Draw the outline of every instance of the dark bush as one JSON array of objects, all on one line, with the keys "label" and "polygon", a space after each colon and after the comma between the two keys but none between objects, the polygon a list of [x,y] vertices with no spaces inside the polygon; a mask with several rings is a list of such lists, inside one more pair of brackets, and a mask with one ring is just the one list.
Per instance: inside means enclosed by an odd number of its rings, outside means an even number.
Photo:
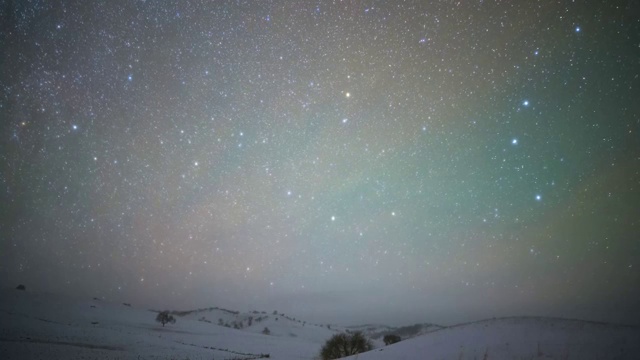
[{"label": "dark bush", "polygon": [[322,360],[331,360],[357,354],[371,350],[373,347],[370,341],[360,332],[356,332],[352,334],[341,333],[333,336],[329,339],[321,349],[320,356]]},{"label": "dark bush", "polygon": [[393,334],[388,334],[384,336],[383,340],[386,346],[387,345],[388,345],[396,343],[401,341],[401,340],[400,336]]},{"label": "dark bush", "polygon": [[26,291],[26,287],[22,284],[19,284],[16,288],[17,290],[21,290]]},{"label": "dark bush", "polygon": [[174,324],[176,321],[174,317],[168,312],[170,311],[161,311],[163,312],[159,312],[156,318],[156,321],[161,323],[163,327],[168,323]]},{"label": "dark bush", "polygon": [[262,333],[266,335],[270,335],[270,329],[269,331],[268,327],[265,327],[262,332]]}]

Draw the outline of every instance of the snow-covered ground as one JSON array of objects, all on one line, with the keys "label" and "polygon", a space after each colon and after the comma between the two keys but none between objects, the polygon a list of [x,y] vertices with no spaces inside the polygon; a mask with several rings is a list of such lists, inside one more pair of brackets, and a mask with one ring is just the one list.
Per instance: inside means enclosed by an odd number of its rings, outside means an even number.
[{"label": "snow-covered ground", "polygon": [[422,324],[417,324],[399,327],[393,327],[385,325],[375,324],[370,324],[346,327],[349,331],[360,331],[375,342],[380,341],[381,345],[385,335],[390,335],[392,334],[397,335],[404,339],[412,338],[418,336],[437,330],[444,328],[443,326],[427,323]]},{"label": "snow-covered ground", "polygon": [[[214,308],[196,310],[175,315],[177,322],[164,327],[155,321],[156,313],[145,308],[93,299],[78,299],[55,295],[11,290],[0,292],[0,359],[188,359],[253,359],[268,354],[270,359],[315,359],[323,343],[334,334],[345,329],[335,326],[327,327],[307,323],[288,315],[254,311],[243,312]],[[430,324],[408,327],[418,336],[384,348],[380,338],[374,341],[378,349],[353,357],[362,360],[391,359],[640,359],[640,332],[638,328],[571,320],[521,317],[488,320],[445,328]],[[377,324],[351,328],[375,334],[401,329]],[[265,327],[270,328],[269,336],[262,333]]]},{"label": "snow-covered ground", "polygon": [[[325,340],[336,332],[323,327],[299,323],[280,316],[269,315],[266,319],[240,330],[197,320],[206,314],[194,313],[183,317],[175,316],[178,322],[164,326],[155,321],[156,313],[143,308],[93,299],[81,300],[48,294],[40,294],[14,290],[0,292],[0,359],[180,359],[198,360],[203,359],[252,359],[268,353],[271,359],[311,359],[315,357]],[[224,316],[230,321],[236,317],[221,310],[208,312],[213,321]],[[270,335],[261,334],[266,326],[271,331]],[[249,317],[247,313],[238,317]]]},{"label": "snow-covered ground", "polygon": [[393,359],[401,360],[418,359],[476,359],[480,360],[495,359],[568,359],[584,360],[589,359],[640,359],[640,328],[575,320],[535,317],[515,317],[486,320],[454,326],[435,331],[407,340],[352,357],[347,359],[370,360]]}]

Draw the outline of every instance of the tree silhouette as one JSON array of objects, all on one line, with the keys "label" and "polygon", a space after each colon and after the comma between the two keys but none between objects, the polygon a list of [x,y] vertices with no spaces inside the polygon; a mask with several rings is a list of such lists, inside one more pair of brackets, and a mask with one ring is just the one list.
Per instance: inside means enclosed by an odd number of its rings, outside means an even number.
[{"label": "tree silhouette", "polygon": [[156,318],[156,321],[161,323],[163,327],[168,323],[174,324],[176,321],[174,317],[170,314],[168,310],[164,310],[166,311],[159,312]]},{"label": "tree silhouette", "polygon": [[341,333],[333,336],[329,339],[321,349],[320,356],[322,360],[331,360],[357,354],[371,350],[373,347],[370,341],[360,332],[356,332],[352,334]]},{"label": "tree silhouette", "polygon": [[402,341],[401,340],[400,336],[393,334],[388,334],[383,337],[383,340],[386,346],[387,345],[388,345],[396,343],[400,341]]}]

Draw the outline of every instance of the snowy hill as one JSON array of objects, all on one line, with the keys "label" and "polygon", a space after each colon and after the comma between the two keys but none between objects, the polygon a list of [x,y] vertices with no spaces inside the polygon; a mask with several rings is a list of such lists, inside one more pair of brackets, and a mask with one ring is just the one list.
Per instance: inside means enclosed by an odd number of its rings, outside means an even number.
[{"label": "snowy hill", "polygon": [[394,327],[383,325],[370,324],[355,326],[350,326],[346,329],[353,331],[360,331],[373,340],[381,340],[386,335],[394,334],[399,336],[403,339],[408,339],[445,328],[444,326],[427,323],[423,324],[416,324],[408,326],[398,327]]},{"label": "snowy hill", "polygon": [[[95,299],[77,299],[54,295],[11,290],[0,292],[0,359],[69,359],[73,358],[98,359],[255,359],[268,354],[271,359],[311,359],[315,357],[324,341],[335,332],[318,326],[303,325],[295,321],[271,316],[259,323],[241,330],[197,320],[202,318],[203,311],[191,312],[177,317],[177,323],[163,327],[155,321],[156,312],[118,303],[112,303]],[[209,312],[217,318],[225,314],[228,321],[248,315],[239,313],[235,315],[220,309],[214,309]],[[261,334],[265,327],[269,327],[271,335]]]},{"label": "snowy hill", "polygon": [[[177,322],[164,327],[155,321],[156,312],[127,304],[109,302],[96,299],[83,299],[13,290],[0,291],[0,359],[175,359],[204,360],[269,358],[274,359],[315,359],[323,343],[334,334],[341,331],[363,331],[371,336],[389,333],[404,334],[402,342],[384,347],[380,338],[374,339],[377,349],[356,357],[360,360],[398,359],[640,359],[640,328],[572,320],[545,318],[505,318],[482,321],[443,328],[430,324],[422,324],[396,328],[383,325],[366,325],[343,328],[337,326],[315,325],[283,314],[265,313],[257,311],[239,312],[215,307],[188,311],[174,311]],[[265,328],[269,329],[270,335],[262,334]]]},{"label": "snowy hill", "polygon": [[241,312],[218,308],[212,308],[184,311],[173,311],[172,313],[176,315],[178,320],[182,319],[199,321],[251,333],[263,334],[265,328],[269,329],[269,335],[273,336],[297,338],[315,343],[321,344],[334,334],[345,329],[338,327],[331,327],[331,329],[321,325],[308,323],[306,321],[294,318],[282,313],[259,311]]},{"label": "snowy hill", "polygon": [[347,359],[370,360],[395,359],[399,360],[428,359],[564,359],[640,359],[640,328],[582,321],[552,318],[528,317],[515,317],[488,320],[454,326],[431,332],[421,336],[371,351]]}]

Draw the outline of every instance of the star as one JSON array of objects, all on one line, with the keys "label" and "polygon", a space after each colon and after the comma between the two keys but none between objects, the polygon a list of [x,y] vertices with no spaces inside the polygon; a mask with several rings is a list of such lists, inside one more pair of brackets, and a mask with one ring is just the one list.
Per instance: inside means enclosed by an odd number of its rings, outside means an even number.
[{"label": "star", "polygon": [[518,140],[517,138],[513,138],[511,141],[512,146],[513,145],[517,145],[518,144]]}]

